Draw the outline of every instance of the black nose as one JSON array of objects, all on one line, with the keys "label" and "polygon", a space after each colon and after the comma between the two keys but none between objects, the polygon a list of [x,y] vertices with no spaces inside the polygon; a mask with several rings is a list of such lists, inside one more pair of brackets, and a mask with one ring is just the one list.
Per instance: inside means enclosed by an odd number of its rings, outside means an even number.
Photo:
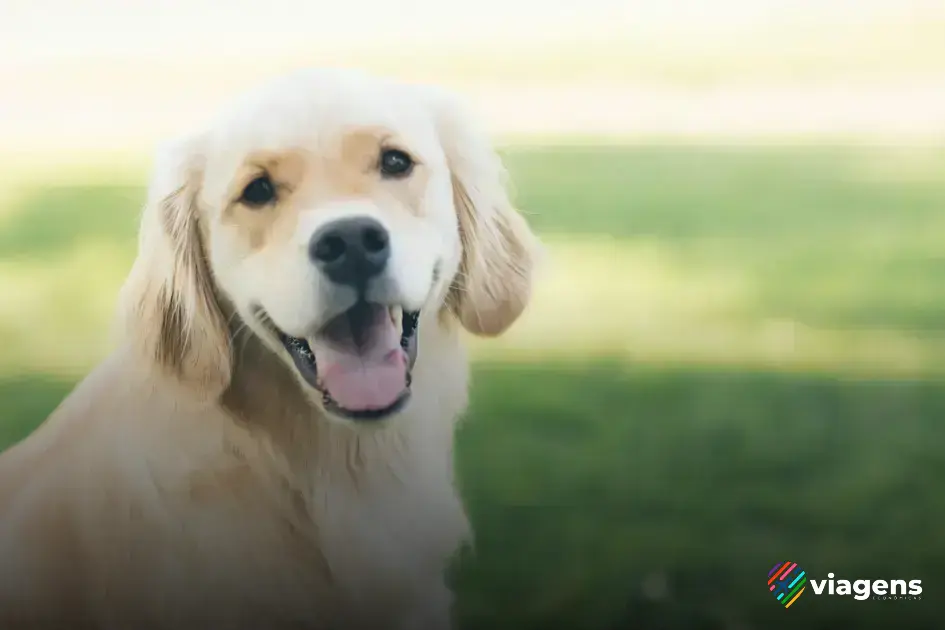
[{"label": "black nose", "polygon": [[338,284],[353,286],[363,289],[368,280],[382,272],[390,256],[389,238],[386,229],[376,220],[369,218],[340,219],[323,227],[312,237],[309,248],[311,258],[330,280]]}]

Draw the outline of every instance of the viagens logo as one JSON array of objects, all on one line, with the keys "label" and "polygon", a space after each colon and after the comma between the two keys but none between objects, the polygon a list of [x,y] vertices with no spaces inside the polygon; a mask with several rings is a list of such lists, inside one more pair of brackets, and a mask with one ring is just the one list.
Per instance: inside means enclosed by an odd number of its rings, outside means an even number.
[{"label": "viagens logo", "polygon": [[827,574],[827,580],[809,580],[813,591],[817,595],[851,595],[857,600],[864,601],[868,599],[920,599],[923,591],[920,580],[879,580],[857,579],[852,581],[845,579],[836,579],[833,572]]},{"label": "viagens logo", "polygon": [[778,562],[768,573],[768,582],[769,590],[783,607],[788,608],[806,591],[808,584],[814,595],[851,596],[858,601],[873,600],[920,600],[923,590],[919,579],[906,580],[836,579],[835,573],[827,573],[827,579],[817,580],[812,578],[794,562]]}]

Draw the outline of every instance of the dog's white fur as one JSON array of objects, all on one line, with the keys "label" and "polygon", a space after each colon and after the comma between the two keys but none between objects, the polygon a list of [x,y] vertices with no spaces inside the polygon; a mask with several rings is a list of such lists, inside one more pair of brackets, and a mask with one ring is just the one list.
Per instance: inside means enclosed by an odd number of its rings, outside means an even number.
[{"label": "dog's white fur", "polygon": [[[502,164],[486,138],[454,98],[438,90],[388,81],[351,71],[296,72],[251,92],[201,132],[170,144],[157,160],[141,227],[139,254],[121,295],[124,334],[118,349],[90,374],[32,436],[0,456],[0,628],[183,629],[448,628],[452,598],[442,575],[451,556],[471,533],[452,479],[453,425],[465,407],[468,371],[459,328],[487,336],[500,334],[518,317],[528,300],[534,237],[507,200]],[[251,306],[261,305],[280,329],[299,336],[337,311],[337,302],[305,256],[308,239],[327,219],[368,214],[385,224],[392,237],[392,299],[422,311],[412,397],[407,407],[380,427],[368,428],[330,419]],[[273,209],[253,212],[232,202],[251,155],[277,161],[291,193]],[[385,182],[359,164],[381,134],[417,156],[420,170],[405,181]]]}]

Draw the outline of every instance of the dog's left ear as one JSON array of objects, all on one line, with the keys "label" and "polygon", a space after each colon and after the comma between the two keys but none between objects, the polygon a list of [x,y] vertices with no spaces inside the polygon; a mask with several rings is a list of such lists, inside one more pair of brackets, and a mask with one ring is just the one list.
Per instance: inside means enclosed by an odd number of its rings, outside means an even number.
[{"label": "dog's left ear", "polygon": [[480,336],[496,336],[501,334],[517,320],[530,300],[532,287],[532,276],[538,242],[524,218],[513,208],[508,192],[506,171],[488,136],[464,105],[453,95],[439,91],[432,91],[439,140],[445,152],[452,179],[454,205],[457,215],[463,252],[459,272],[448,297],[447,304],[467,331]]},{"label": "dog's left ear", "polygon": [[138,256],[122,289],[120,313],[129,341],[141,351],[143,360],[183,382],[211,396],[219,395],[229,383],[231,367],[230,356],[231,344],[225,319],[218,302],[199,225],[198,195],[203,177],[203,158],[199,147],[200,137],[188,137],[167,144],[158,152],[140,227]]}]

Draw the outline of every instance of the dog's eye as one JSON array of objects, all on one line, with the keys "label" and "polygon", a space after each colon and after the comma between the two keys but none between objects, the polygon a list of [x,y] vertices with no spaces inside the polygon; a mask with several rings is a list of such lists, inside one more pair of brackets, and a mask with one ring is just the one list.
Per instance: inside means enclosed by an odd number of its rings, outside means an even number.
[{"label": "dog's eye", "polygon": [[388,149],[381,152],[379,168],[384,176],[394,178],[402,178],[408,176],[412,170],[414,162],[410,155],[403,151],[396,149]]},{"label": "dog's eye", "polygon": [[260,207],[268,204],[274,201],[276,196],[276,189],[274,184],[268,175],[261,175],[250,182],[243,190],[240,199],[240,201],[252,207]]}]

